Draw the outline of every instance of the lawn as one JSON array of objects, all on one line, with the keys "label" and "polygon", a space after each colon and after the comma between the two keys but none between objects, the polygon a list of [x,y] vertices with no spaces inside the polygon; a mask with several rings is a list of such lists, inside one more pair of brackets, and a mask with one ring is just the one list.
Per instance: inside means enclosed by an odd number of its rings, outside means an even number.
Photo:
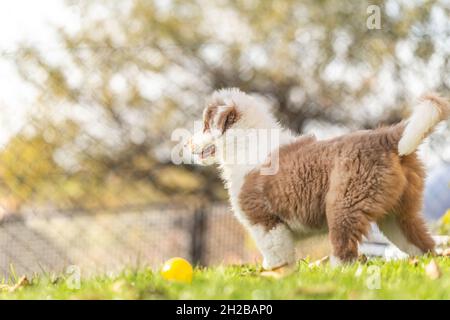
[{"label": "lawn", "polygon": [[[350,266],[331,268],[328,263],[313,266],[305,260],[299,261],[297,271],[293,274],[282,279],[264,278],[259,275],[258,266],[221,266],[210,268],[199,268],[195,270],[193,282],[189,284],[173,283],[164,280],[158,272],[150,269],[126,270],[115,276],[100,276],[82,279],[79,289],[70,289],[70,284],[64,276],[49,275],[45,276],[36,276],[28,280],[17,279],[15,283],[4,283],[0,285],[0,299],[450,299],[450,257],[423,257],[418,259],[388,262],[377,260],[356,263]],[[432,260],[437,264],[439,271],[429,266]]]}]

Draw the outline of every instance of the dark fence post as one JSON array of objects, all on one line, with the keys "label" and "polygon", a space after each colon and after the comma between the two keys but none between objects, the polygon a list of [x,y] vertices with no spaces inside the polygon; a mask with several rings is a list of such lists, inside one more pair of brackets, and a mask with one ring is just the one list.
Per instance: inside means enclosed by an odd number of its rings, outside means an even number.
[{"label": "dark fence post", "polygon": [[204,207],[200,207],[195,211],[192,223],[191,236],[191,250],[190,254],[192,263],[198,266],[204,265],[205,261],[204,262],[205,246],[204,246],[206,227],[206,216]]}]

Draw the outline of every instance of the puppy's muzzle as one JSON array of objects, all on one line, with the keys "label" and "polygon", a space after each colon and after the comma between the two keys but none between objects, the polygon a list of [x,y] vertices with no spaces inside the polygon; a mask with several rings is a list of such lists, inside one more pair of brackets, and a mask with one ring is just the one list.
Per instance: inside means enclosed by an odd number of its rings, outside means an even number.
[{"label": "puppy's muzzle", "polygon": [[188,149],[193,154],[199,157],[199,159],[204,160],[215,156],[216,148],[213,140],[211,135],[206,133],[196,133],[187,141],[186,145]]}]

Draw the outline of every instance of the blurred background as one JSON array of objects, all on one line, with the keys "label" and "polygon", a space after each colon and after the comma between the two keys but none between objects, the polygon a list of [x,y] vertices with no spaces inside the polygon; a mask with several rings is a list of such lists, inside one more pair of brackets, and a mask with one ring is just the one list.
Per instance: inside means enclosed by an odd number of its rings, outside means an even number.
[{"label": "blurred background", "polygon": [[[226,193],[215,168],[172,164],[171,155],[174,144],[170,136],[176,128],[193,129],[193,121],[200,118],[205,98],[215,89],[232,86],[264,97],[272,103],[275,114],[284,125],[299,133],[313,132],[320,138],[327,138],[353,130],[398,122],[409,114],[411,103],[423,92],[432,90],[450,98],[450,0],[418,1],[396,0],[383,1],[311,0],[298,1],[214,0],[143,0],[103,1],[16,0],[0,2],[0,277],[9,277],[13,274],[62,271],[70,265],[80,266],[84,272],[115,271],[125,266],[158,265],[166,258],[182,256],[202,265],[259,261],[255,246],[229,212]],[[424,213],[437,232],[449,232],[450,217],[442,218],[450,204],[450,133],[447,122],[419,150],[431,175],[427,185]],[[375,12],[367,9],[375,4],[380,12],[380,29],[369,28],[367,22]],[[316,245],[312,253],[300,250],[299,254],[321,255],[321,247]]]}]

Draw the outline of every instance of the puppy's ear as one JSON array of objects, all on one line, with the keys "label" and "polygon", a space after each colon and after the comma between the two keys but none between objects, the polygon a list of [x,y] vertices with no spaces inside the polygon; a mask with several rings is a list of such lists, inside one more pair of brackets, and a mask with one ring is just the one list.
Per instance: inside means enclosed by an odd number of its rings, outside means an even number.
[{"label": "puppy's ear", "polygon": [[203,116],[203,132],[210,130],[210,125],[211,121],[217,110],[217,106],[213,105],[214,104],[210,104],[204,109]]},{"label": "puppy's ear", "polygon": [[226,107],[224,111],[223,112],[222,111],[218,120],[218,127],[221,131],[222,134],[232,126],[239,118],[239,114],[235,106],[230,106],[232,107]]}]

